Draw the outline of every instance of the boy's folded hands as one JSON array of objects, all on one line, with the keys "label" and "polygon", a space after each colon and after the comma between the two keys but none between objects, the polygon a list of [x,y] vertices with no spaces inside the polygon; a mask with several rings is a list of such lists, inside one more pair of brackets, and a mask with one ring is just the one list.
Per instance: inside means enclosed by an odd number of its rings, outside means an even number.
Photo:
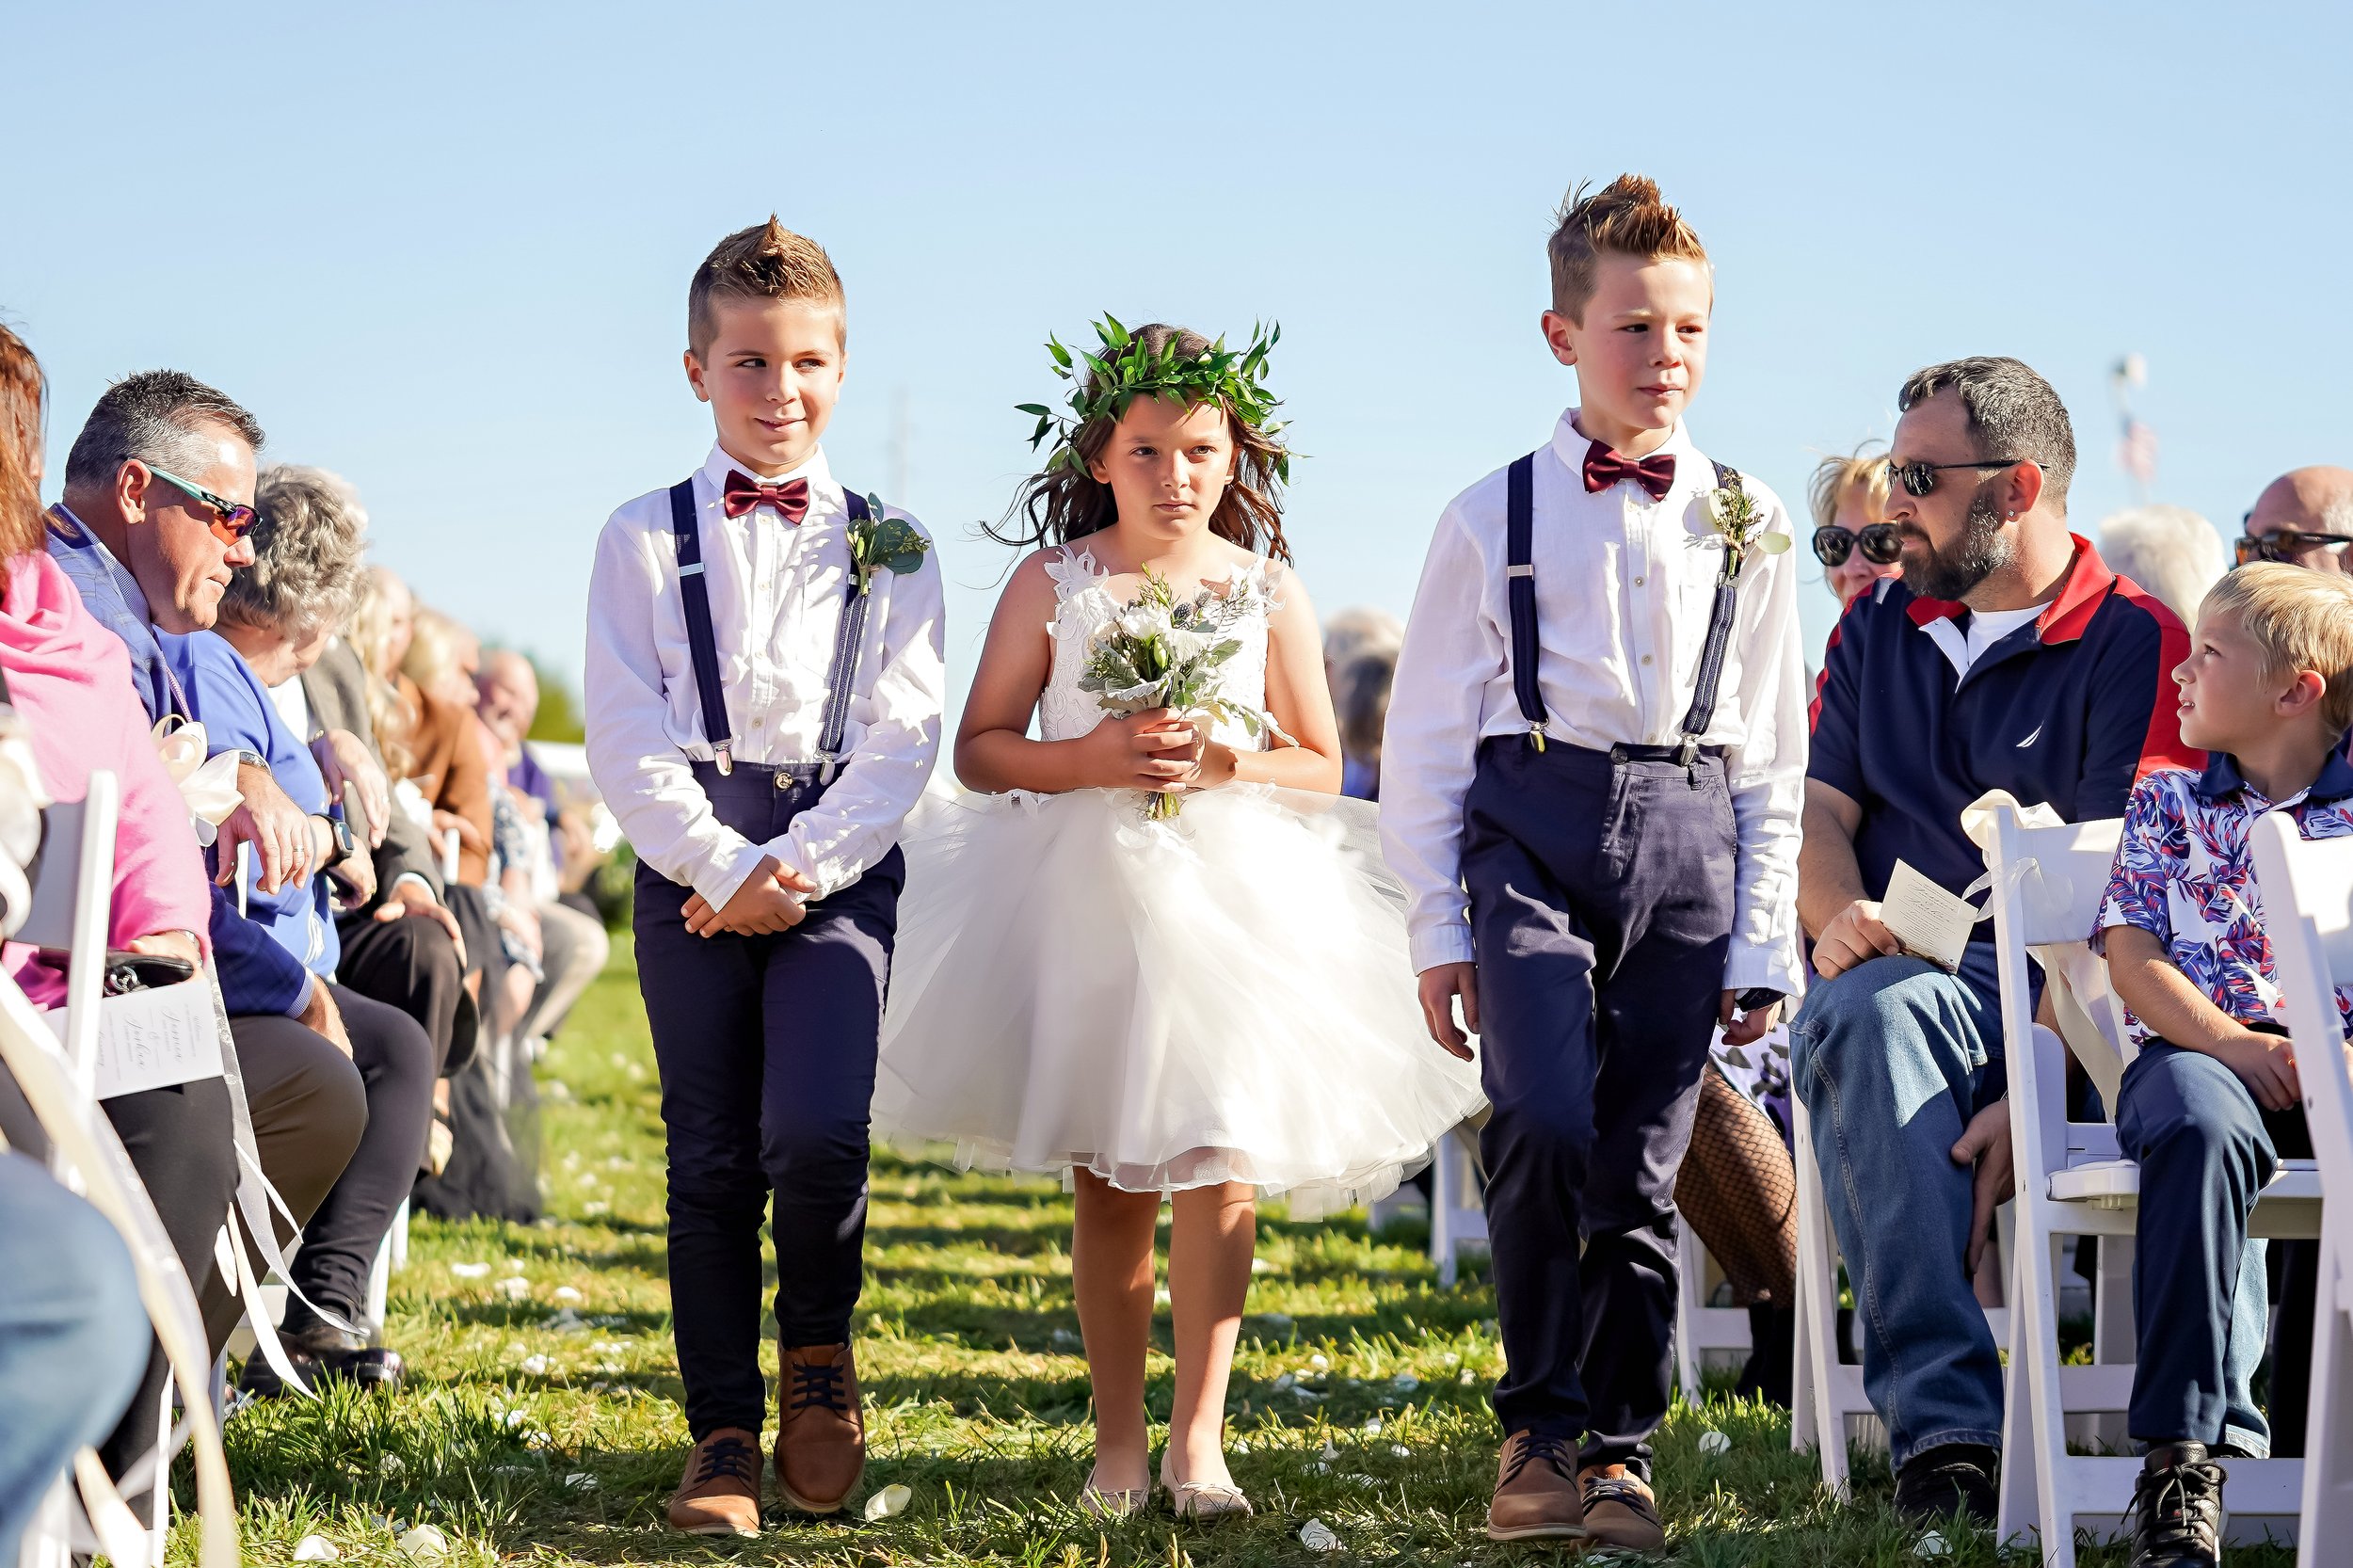
[{"label": "boy's folded hands", "polygon": [[706,937],[723,933],[747,936],[783,933],[800,922],[806,912],[805,900],[816,891],[815,884],[799,872],[784,867],[774,855],[764,857],[723,907],[715,911],[699,893],[693,895],[681,908],[688,933]]}]

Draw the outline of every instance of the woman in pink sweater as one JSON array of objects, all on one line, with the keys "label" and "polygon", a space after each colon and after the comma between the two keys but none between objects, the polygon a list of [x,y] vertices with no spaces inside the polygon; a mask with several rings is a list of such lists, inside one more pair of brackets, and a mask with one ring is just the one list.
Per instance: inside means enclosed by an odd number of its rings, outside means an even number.
[{"label": "woman in pink sweater", "polygon": [[[5,592],[0,594],[0,670],[5,670],[9,700],[24,720],[44,787],[53,799],[81,799],[92,771],[111,770],[120,781],[121,798],[108,926],[108,946],[201,962],[209,916],[209,889],[186,808],[157,754],[131,679],[128,655],[121,642],[88,615],[72,584],[37,542],[25,552],[13,518],[0,520],[0,540],[9,547]],[[10,943],[6,966],[37,1006],[56,1006],[63,1001],[63,972],[27,946]]]}]

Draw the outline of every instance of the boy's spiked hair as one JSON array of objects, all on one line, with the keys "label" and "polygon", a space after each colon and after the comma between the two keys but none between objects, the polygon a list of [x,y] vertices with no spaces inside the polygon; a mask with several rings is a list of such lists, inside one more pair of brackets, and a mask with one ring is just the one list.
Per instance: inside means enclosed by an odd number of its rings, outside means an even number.
[{"label": "boy's spiked hair", "polygon": [[689,287],[688,320],[690,348],[699,358],[707,353],[716,328],[713,302],[718,299],[796,299],[845,309],[845,298],[839,275],[824,249],[817,242],[785,228],[773,214],[766,222],[741,229],[720,241],[696,269]]},{"label": "boy's spiked hair", "polygon": [[1697,233],[1675,208],[1664,202],[1657,183],[1646,177],[1626,172],[1596,193],[1588,194],[1589,183],[1580,183],[1568,191],[1555,216],[1555,227],[1547,245],[1551,272],[1553,311],[1578,322],[1595,289],[1598,257],[1609,251],[1653,261],[1673,258],[1705,264],[1709,258]]},{"label": "boy's spiked hair", "polygon": [[2320,708],[2324,728],[2339,736],[2353,727],[2353,579],[2282,563],[2253,563],[2228,573],[2208,592],[2201,608],[2201,615],[2233,615],[2263,654],[2265,680],[2310,669],[2323,676],[2326,685]]}]

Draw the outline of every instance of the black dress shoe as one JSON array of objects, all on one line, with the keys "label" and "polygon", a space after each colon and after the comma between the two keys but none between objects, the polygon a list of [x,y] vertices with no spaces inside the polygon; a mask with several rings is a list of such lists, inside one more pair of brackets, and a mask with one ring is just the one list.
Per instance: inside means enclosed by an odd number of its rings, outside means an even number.
[{"label": "black dress shoe", "polygon": [[1945,1443],[1912,1455],[1897,1471],[1894,1501],[1897,1512],[1921,1525],[1958,1516],[1978,1526],[1992,1526],[1997,1514],[1999,1453],[1988,1446]]},{"label": "black dress shoe", "polygon": [[[405,1380],[405,1362],[398,1352],[387,1347],[371,1346],[365,1338],[314,1320],[307,1325],[280,1335],[281,1340],[296,1372],[313,1389],[325,1382],[348,1382],[363,1388],[396,1387]],[[247,1362],[240,1375],[239,1389],[258,1399],[279,1398],[289,1390],[278,1372],[258,1351]]]},{"label": "black dress shoe", "polygon": [[2204,1445],[2186,1441],[2152,1448],[2145,1457],[2143,1472],[2137,1478],[2131,1518],[2133,1532],[2132,1568],[2215,1568],[2219,1561],[2224,1468],[2213,1463]]}]

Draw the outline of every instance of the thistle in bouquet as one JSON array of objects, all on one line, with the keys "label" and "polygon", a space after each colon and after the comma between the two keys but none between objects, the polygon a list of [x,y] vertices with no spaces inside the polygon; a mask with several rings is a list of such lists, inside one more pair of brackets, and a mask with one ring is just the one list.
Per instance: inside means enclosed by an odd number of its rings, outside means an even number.
[{"label": "thistle in bouquet", "polygon": [[[1080,688],[1095,695],[1103,710],[1122,717],[1162,708],[1195,725],[1222,720],[1238,723],[1254,737],[1273,727],[1268,714],[1223,695],[1224,668],[1242,647],[1230,630],[1247,616],[1263,608],[1259,592],[1246,579],[1225,590],[1207,587],[1181,598],[1166,579],[1146,568],[1141,591],[1115,618],[1094,634]],[[1165,792],[1151,795],[1144,812],[1153,821],[1173,818],[1182,810],[1182,794]]]}]

